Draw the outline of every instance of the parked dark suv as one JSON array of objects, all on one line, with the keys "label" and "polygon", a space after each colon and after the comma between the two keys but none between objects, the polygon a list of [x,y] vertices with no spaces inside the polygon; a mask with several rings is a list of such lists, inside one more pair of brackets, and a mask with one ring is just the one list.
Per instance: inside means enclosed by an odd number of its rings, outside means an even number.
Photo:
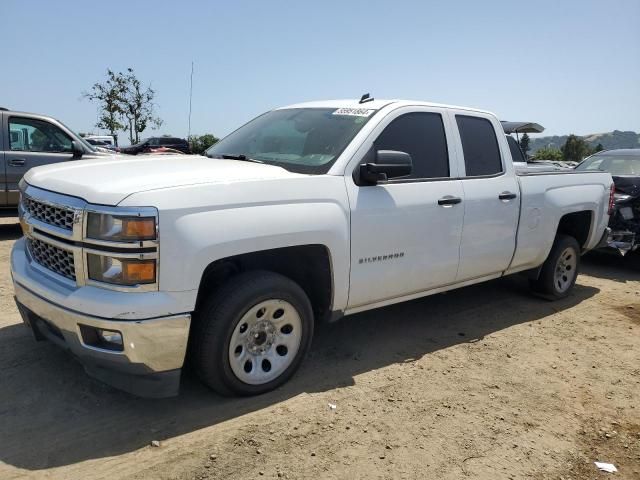
[{"label": "parked dark suv", "polygon": [[180,151],[184,153],[191,153],[187,140],[174,137],[164,136],[162,137],[152,137],[145,139],[139,143],[131,146],[120,148],[120,153],[130,154],[134,155],[151,151],[156,148],[164,147]]}]

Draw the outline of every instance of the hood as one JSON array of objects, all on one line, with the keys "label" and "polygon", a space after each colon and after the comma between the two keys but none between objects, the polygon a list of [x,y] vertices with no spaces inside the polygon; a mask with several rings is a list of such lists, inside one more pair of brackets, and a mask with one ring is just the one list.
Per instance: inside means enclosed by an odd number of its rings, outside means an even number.
[{"label": "hood", "polygon": [[640,196],[640,176],[626,175],[624,176],[612,176],[615,185],[616,191],[635,197]]},{"label": "hood", "polygon": [[25,176],[25,181],[33,186],[55,192],[81,198],[90,203],[106,205],[116,205],[131,194],[144,191],[196,184],[211,183],[225,183],[302,176],[277,166],[232,160],[211,159],[203,156],[179,155],[159,155],[129,156],[113,155],[105,159],[84,160],[59,163],[33,168]]}]

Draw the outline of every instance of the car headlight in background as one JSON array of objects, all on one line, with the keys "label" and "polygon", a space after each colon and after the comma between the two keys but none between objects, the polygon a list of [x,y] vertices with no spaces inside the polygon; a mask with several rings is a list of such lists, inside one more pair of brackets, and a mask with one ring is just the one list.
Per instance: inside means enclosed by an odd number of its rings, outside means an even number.
[{"label": "car headlight in background", "polygon": [[89,212],[87,218],[86,236],[92,239],[117,242],[120,241],[131,241],[156,240],[156,221],[155,217],[141,217],[119,216],[108,214]]},{"label": "car headlight in background", "polygon": [[132,286],[144,284],[151,284],[156,282],[156,259],[121,258],[92,254],[87,254],[88,278],[95,281],[117,285],[128,286]]}]

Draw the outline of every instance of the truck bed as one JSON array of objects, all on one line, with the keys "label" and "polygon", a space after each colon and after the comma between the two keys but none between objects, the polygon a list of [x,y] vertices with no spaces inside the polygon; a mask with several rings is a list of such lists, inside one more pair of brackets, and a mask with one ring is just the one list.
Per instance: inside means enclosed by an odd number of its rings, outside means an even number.
[{"label": "truck bed", "polygon": [[[569,171],[544,171],[518,172],[517,177],[520,188],[521,205],[515,253],[509,271],[512,272],[535,267],[543,262],[551,248],[560,219],[568,211],[596,212],[592,215],[591,227],[586,240],[582,246],[584,250],[593,249],[601,239],[596,233],[604,231],[609,219],[608,210],[609,189],[612,182],[610,174],[602,172],[578,172],[570,169]],[[541,244],[546,247],[541,249]]]}]

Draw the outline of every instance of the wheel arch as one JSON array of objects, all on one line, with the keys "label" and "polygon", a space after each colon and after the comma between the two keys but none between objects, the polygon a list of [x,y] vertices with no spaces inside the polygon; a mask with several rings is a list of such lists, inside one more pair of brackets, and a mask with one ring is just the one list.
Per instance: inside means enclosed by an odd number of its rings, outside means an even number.
[{"label": "wheel arch", "polygon": [[206,266],[202,274],[196,299],[196,310],[201,305],[204,299],[222,285],[227,280],[240,273],[263,270],[278,273],[297,283],[305,292],[311,303],[316,320],[329,320],[335,315],[333,311],[335,288],[331,252],[327,246],[320,244],[307,244],[269,249],[239,254],[215,260]]},{"label": "wheel arch", "polygon": [[590,210],[582,210],[564,214],[559,220],[556,232],[556,238],[559,234],[563,234],[571,236],[577,240],[580,246],[584,251],[589,241],[593,228],[595,216],[594,212]]},{"label": "wheel arch", "polygon": [[[595,218],[595,213],[591,210],[580,210],[572,212],[566,213],[560,217],[555,231],[554,240],[545,251],[545,260],[549,254],[555,241],[559,234],[563,234],[571,236],[576,239],[582,250],[584,252],[591,238],[594,226]],[[543,267],[543,263],[536,267],[525,271],[525,275],[532,280],[537,280]]]}]

